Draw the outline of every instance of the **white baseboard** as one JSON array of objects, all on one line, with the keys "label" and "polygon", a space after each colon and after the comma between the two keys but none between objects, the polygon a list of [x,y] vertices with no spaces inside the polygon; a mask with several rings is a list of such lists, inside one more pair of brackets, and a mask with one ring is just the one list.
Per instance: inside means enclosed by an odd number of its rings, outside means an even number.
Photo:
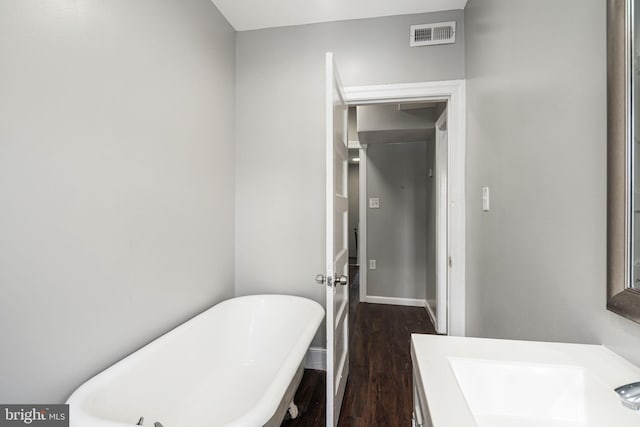
[{"label": "white baseboard", "polygon": [[310,347],[307,354],[305,365],[305,369],[309,369],[326,371],[326,349],[322,348],[314,347]]},{"label": "white baseboard", "polygon": [[422,299],[400,298],[392,297],[366,296],[366,303],[384,304],[406,306],[421,307],[425,307],[426,303],[426,300]]},{"label": "white baseboard", "polygon": [[435,328],[436,322],[436,318],[435,314],[432,309],[427,300],[425,300],[424,307],[426,310],[431,321]]}]

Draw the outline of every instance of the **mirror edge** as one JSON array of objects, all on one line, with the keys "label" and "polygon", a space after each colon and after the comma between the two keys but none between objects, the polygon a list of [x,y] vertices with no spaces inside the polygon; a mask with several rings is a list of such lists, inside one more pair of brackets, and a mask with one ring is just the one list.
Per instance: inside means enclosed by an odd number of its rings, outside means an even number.
[{"label": "mirror edge", "polygon": [[607,0],[607,309],[640,324],[640,294],[626,286],[629,275],[627,259],[629,241],[627,237],[628,223],[627,211],[628,206],[627,189],[628,162],[627,153],[627,130],[628,122],[627,75],[628,54],[627,43],[627,19],[626,12],[629,0]]}]

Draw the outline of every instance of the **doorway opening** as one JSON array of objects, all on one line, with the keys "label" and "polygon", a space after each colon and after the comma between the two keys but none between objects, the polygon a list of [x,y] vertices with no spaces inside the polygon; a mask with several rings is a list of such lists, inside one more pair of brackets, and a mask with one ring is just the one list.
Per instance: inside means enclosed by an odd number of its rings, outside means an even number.
[{"label": "doorway opening", "polygon": [[[350,237],[351,295],[355,296],[357,290],[358,300],[362,302],[420,307],[425,308],[439,333],[447,334],[446,294],[447,290],[447,234],[446,229],[447,201],[446,102],[428,102],[396,103],[351,107],[349,113],[349,229],[354,231]],[[360,270],[366,270],[367,281],[360,287]],[[366,220],[361,225],[360,207]],[[366,244],[358,244],[359,235]],[[357,303],[351,302],[351,307],[355,309]]]},{"label": "doorway opening", "polygon": [[[358,287],[359,301],[363,302],[424,307],[439,334],[464,335],[464,169],[463,82],[437,82],[432,84],[404,85],[408,91],[422,92],[425,96],[399,97],[400,91],[382,87],[346,89],[347,94],[365,101],[350,100],[349,143],[350,159],[358,158],[357,165],[350,165],[350,183],[354,183],[356,172],[359,176],[358,209],[353,208],[354,185],[350,185],[350,223],[358,222],[354,228],[358,236],[357,264],[354,285]],[[376,89],[391,96],[375,96]],[[369,89],[372,93],[363,95]]]}]

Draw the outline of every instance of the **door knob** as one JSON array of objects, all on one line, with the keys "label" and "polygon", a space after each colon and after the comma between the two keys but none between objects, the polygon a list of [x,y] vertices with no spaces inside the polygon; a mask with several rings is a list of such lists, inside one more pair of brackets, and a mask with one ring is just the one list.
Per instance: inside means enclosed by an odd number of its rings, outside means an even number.
[{"label": "door knob", "polygon": [[348,278],[346,275],[340,275],[340,276],[336,274],[334,279],[332,281],[330,276],[327,284],[327,278],[325,275],[321,274],[317,274],[315,277],[315,281],[319,284],[325,284],[325,283],[329,286],[334,286],[338,284],[345,286],[349,283]]},{"label": "door knob", "polygon": [[336,277],[334,283],[339,284],[345,286],[349,283],[348,278],[346,275],[342,275],[338,276],[336,273]]}]

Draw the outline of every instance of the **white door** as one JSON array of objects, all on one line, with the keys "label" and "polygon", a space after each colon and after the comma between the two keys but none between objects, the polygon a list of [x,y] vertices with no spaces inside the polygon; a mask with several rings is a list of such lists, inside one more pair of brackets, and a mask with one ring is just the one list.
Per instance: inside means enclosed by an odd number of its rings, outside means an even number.
[{"label": "white door", "polygon": [[344,100],[343,90],[334,61],[332,53],[326,53],[326,60],[326,227],[326,291],[327,381],[327,408],[326,423],[327,427],[337,426],[349,370],[348,337],[348,309],[349,305],[348,272],[348,213],[347,180],[348,174],[347,125],[348,110]]},{"label": "white door", "polygon": [[436,126],[435,156],[436,160],[436,254],[436,322],[435,329],[438,334],[448,334],[448,277],[449,263],[448,240],[448,150],[447,112],[446,108],[437,121]]}]

